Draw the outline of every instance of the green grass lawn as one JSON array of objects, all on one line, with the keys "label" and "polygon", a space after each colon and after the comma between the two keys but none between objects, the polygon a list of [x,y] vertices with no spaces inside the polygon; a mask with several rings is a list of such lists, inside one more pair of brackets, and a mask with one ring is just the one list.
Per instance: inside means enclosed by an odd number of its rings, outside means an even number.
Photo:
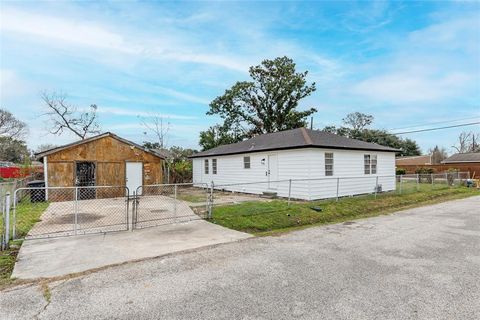
[{"label": "green grass lawn", "polygon": [[[314,225],[334,223],[355,219],[376,216],[393,212],[398,210],[472,196],[480,194],[478,190],[472,188],[460,187],[450,188],[446,187],[433,189],[422,185],[420,191],[403,194],[399,194],[394,192],[379,194],[376,199],[371,195],[358,196],[349,198],[342,198],[337,202],[333,200],[328,200],[309,202],[296,202],[289,206],[285,200],[276,200],[269,202],[248,202],[232,205],[214,207],[211,222],[239,231],[261,235],[268,235],[292,230]],[[322,211],[318,212],[311,209],[313,207],[320,207]]]},{"label": "green grass lawn", "polygon": [[[38,222],[41,215],[50,204],[46,202],[30,203],[31,202],[27,199],[18,204],[16,209],[17,229],[16,227],[17,238],[21,238],[25,237],[36,222]],[[22,242],[23,241],[10,241],[10,249],[4,251],[0,251],[0,288],[12,282],[10,276],[13,270],[17,255]],[[13,225],[13,218],[11,218],[11,222]]]}]

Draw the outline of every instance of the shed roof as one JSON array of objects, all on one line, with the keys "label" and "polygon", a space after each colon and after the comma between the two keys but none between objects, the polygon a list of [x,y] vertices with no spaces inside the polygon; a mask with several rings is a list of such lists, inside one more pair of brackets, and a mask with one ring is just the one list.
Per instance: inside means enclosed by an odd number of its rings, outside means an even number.
[{"label": "shed roof", "polygon": [[475,152],[477,153],[460,153],[454,154],[443,161],[441,162],[444,163],[469,163],[476,162],[480,163],[480,152]]},{"label": "shed roof", "polygon": [[36,159],[41,159],[46,156],[50,155],[69,148],[75,147],[79,145],[87,143],[106,137],[111,137],[124,143],[134,146],[139,149],[143,151],[151,154],[162,159],[165,159],[163,155],[153,150],[150,150],[140,145],[126,139],[122,138],[115,134],[110,132],[106,132],[86,139],[81,140],[61,146],[46,150],[35,154]]},{"label": "shed roof", "polygon": [[304,128],[295,129],[260,135],[247,140],[232,144],[224,145],[192,155],[190,158],[225,155],[256,152],[263,151],[288,149],[305,148],[311,147],[318,148],[348,149],[357,150],[381,151],[394,152],[399,152],[400,150],[376,144],[348,138],[331,133],[317,130],[312,130]]}]

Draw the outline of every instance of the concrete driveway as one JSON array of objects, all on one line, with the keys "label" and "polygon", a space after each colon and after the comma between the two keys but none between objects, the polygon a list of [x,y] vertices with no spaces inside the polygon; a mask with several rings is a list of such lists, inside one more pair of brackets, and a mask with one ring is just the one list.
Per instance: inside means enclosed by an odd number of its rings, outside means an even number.
[{"label": "concrete driveway", "polygon": [[206,246],[235,241],[251,237],[251,235],[222,227],[203,220],[193,220],[188,222],[178,223],[171,223],[161,226],[139,230],[101,234],[47,239],[28,240],[23,243],[12,276],[21,279],[32,279],[44,277],[52,277],[75,273],[119,263],[163,255],[179,251],[192,249]]},{"label": "concrete driveway", "polygon": [[406,211],[392,215],[360,220],[349,223],[312,228],[277,237],[252,238],[248,240],[115,267],[75,278],[49,283],[49,291],[36,285],[13,288],[0,293],[0,310],[4,319],[164,319],[401,319],[479,319],[480,310],[480,196]]}]

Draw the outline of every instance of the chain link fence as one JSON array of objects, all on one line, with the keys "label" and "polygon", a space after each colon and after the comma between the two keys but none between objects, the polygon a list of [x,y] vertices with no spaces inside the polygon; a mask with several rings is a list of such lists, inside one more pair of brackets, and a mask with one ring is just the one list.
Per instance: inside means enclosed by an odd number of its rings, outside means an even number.
[{"label": "chain link fence", "polygon": [[208,184],[181,183],[182,184],[169,184],[147,185],[137,188],[135,195],[135,206],[133,218],[133,228],[139,229],[167,224],[186,222],[206,217],[209,205],[209,199]]},{"label": "chain link fence", "polygon": [[311,201],[326,199],[347,197],[370,194],[376,197],[379,193],[393,192],[399,194],[454,187],[465,185],[470,178],[469,172],[447,172],[449,173],[434,174],[386,175],[351,177],[330,177],[314,179],[297,179],[266,181],[245,182],[222,184],[211,183],[213,205],[277,198],[288,200]]},{"label": "chain link fence", "polygon": [[20,188],[15,191],[13,199],[13,213],[11,221],[12,227],[12,239],[24,239],[58,237],[84,234],[99,233],[128,230],[128,191],[127,187],[103,186],[93,187],[58,187]]}]

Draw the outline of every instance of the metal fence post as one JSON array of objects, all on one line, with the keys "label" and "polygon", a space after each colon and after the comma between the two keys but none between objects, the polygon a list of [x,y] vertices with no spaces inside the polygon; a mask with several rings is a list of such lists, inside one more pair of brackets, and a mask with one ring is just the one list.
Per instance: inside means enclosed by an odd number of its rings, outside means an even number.
[{"label": "metal fence post", "polygon": [[289,179],[288,195],[288,206],[290,206],[291,198],[291,193],[292,179]]},{"label": "metal fence post", "polygon": [[447,188],[449,186],[448,175],[447,171],[446,173],[445,171],[445,177]]},{"label": "metal fence post", "polygon": [[74,211],[74,235],[77,235],[77,231],[78,215],[78,187],[75,187],[74,192],[75,190],[75,194]]},{"label": "metal fence post", "polygon": [[400,175],[400,184],[399,193],[402,194],[403,180],[403,175]]},{"label": "metal fence post", "polygon": [[419,174],[416,174],[416,188],[418,192],[419,190],[419,178],[420,180]]},{"label": "metal fence post", "polygon": [[377,198],[378,186],[378,176],[376,176],[375,191],[375,200]]},{"label": "metal fence post", "polygon": [[210,219],[212,218],[212,211],[214,203],[214,183],[215,182],[211,181],[210,190],[210,196],[209,203],[208,214],[207,218]]},{"label": "metal fence post", "polygon": [[16,230],[17,226],[16,221],[16,207],[17,201],[16,197],[17,193],[18,192],[14,191],[13,212],[13,216],[12,229],[12,239],[15,240],[16,238]]},{"label": "metal fence post", "polygon": [[137,220],[137,212],[138,208],[137,197],[137,190],[134,190],[132,196],[133,196],[132,201],[132,212],[131,227],[131,231],[133,231]]},{"label": "metal fence post", "polygon": [[340,179],[338,176],[336,180],[337,183],[336,188],[336,200],[338,203],[339,197],[339,183]]},{"label": "metal fence post", "polygon": [[177,220],[177,184],[175,184],[174,187],[174,212],[175,220]]},{"label": "metal fence post", "polygon": [[9,247],[10,233],[10,192],[7,192],[5,198],[5,247],[7,248]]},{"label": "metal fence post", "polygon": [[434,176],[432,172],[431,176],[431,180],[432,190],[434,189]]}]

